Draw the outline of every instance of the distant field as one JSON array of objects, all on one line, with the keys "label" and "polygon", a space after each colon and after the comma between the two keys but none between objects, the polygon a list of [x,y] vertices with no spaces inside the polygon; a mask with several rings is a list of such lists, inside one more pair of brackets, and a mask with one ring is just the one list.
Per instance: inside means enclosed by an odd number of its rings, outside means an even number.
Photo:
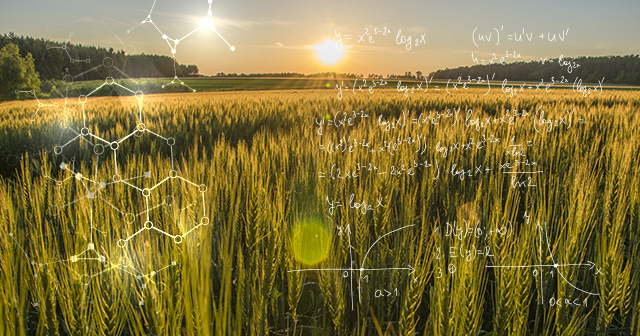
[{"label": "distant field", "polygon": [[[135,97],[90,97],[85,104],[86,131],[83,127],[83,108],[74,97],[64,111],[63,99],[42,101],[59,106],[38,108],[35,100],[0,103],[0,151],[2,157],[0,189],[0,335],[561,335],[637,335],[640,321],[640,118],[638,93],[613,90],[584,98],[566,89],[543,94],[526,93],[513,98],[477,88],[454,94],[433,92],[405,97],[394,90],[348,95],[338,101],[335,89],[310,90],[335,84],[336,80],[195,79],[186,81],[197,90],[288,89],[279,91],[148,94],[139,106]],[[137,133],[117,144],[81,140],[78,134],[93,134],[108,142],[122,139],[138,127],[175,140],[175,144],[152,133]],[[513,183],[513,176],[528,169],[544,171],[528,186]],[[148,203],[159,206],[146,218],[144,192],[169,177],[169,182],[154,189]],[[419,125],[408,119],[404,128],[396,122],[408,111],[426,119]],[[485,127],[470,126],[464,115],[470,108],[479,121],[491,120]],[[358,178],[333,179],[330,174],[335,164],[343,175],[357,169]],[[533,115],[540,106],[551,123],[534,124]],[[348,207],[352,200],[377,206],[370,212]],[[336,122],[361,111],[368,115],[338,127]],[[514,171],[499,171],[501,163],[526,161]],[[173,178],[177,175],[206,186],[206,192]],[[553,125],[575,108],[571,125]],[[547,268],[490,268],[497,265],[542,265]],[[457,121],[444,113],[449,109],[462,109]],[[340,201],[344,206],[330,210],[327,199]],[[116,175],[141,189],[113,182]],[[450,232],[453,224],[464,226],[464,234]],[[181,236],[180,244],[157,230]],[[118,242],[139,231],[123,248]],[[376,146],[356,146],[363,138]],[[330,153],[326,149],[341,142],[345,144]],[[335,269],[290,272],[308,268]],[[53,148],[67,144],[57,155]],[[117,147],[117,161],[110,147]]]},{"label": "distant field", "polygon": [[[355,82],[356,87],[363,86],[363,89],[367,88],[372,85],[372,79],[366,79],[366,86],[363,79],[327,79],[305,78],[226,78],[205,77],[201,78],[182,78],[181,80],[187,85],[199,92],[228,91],[245,90],[280,90],[303,89],[330,89],[335,91],[336,85],[352,88]],[[414,86],[421,82],[417,80],[384,80],[387,84],[380,86],[381,79],[374,79],[376,84],[374,89],[392,89],[396,90],[400,81],[402,86]],[[447,84],[447,80],[432,80],[429,87],[433,90],[436,85],[444,91]],[[163,79],[147,79],[148,82],[161,85],[171,82],[171,78]],[[603,85],[607,88],[626,89],[640,89],[640,87],[620,85]],[[500,90],[503,81],[491,81],[491,84],[494,90]],[[572,83],[566,84],[555,84],[553,88],[570,88]],[[480,84],[473,82],[466,87],[487,87],[487,84]],[[519,85],[523,83],[519,81],[510,81],[508,85]],[[425,90],[427,87],[422,80],[421,90]],[[457,79],[451,80],[450,85],[457,83]],[[534,83],[528,81],[528,84],[538,84],[538,82]],[[461,90],[463,85],[458,85]],[[460,83],[465,83],[464,79]]]},{"label": "distant field", "polygon": [[[342,87],[343,95],[352,94],[355,86],[355,92],[359,94],[369,94],[369,90],[377,91],[384,90],[404,93],[405,90],[418,93],[426,90],[437,91],[451,91],[458,94],[465,91],[464,87],[470,88],[491,89],[491,93],[500,93],[509,95],[509,88],[513,86],[514,90],[519,90],[523,82],[509,82],[505,89],[502,88],[502,81],[490,81],[489,85],[467,80],[467,81],[455,79],[450,81],[432,80],[427,88],[425,81],[405,80],[334,79],[298,78],[231,78],[201,77],[199,78],[182,78],[178,81],[170,78],[137,79],[119,78],[115,81],[133,91],[142,90],[145,94],[191,92],[190,89],[200,92],[241,91],[290,90],[325,90],[336,96],[339,91],[335,86]],[[67,88],[65,83],[56,82],[51,95],[42,93],[39,98],[58,98],[67,95],[75,98],[82,94],[86,95],[92,92],[92,96],[113,96],[134,95],[131,91],[112,85],[107,85],[95,91],[99,87],[106,81],[83,81],[74,83]],[[603,85],[603,89],[630,90],[640,90],[640,87],[613,85]],[[572,90],[572,83],[556,84],[551,89]],[[546,90],[545,86],[548,82],[536,87],[539,83],[529,83],[525,86],[531,86],[534,92],[538,87],[542,91]],[[19,99],[34,99],[32,94],[22,94]],[[582,83],[583,86],[593,87],[593,84]],[[185,85],[180,85],[181,80]],[[170,85],[173,80],[175,84]]]},{"label": "distant field", "polygon": [[[304,89],[321,89],[334,88],[337,81],[329,79],[282,78],[212,78],[206,77],[204,78],[185,78],[181,79],[185,84],[199,92],[227,91],[246,90],[281,90]],[[172,81],[169,77],[165,79],[149,79],[148,81],[157,85],[165,84]]]}]

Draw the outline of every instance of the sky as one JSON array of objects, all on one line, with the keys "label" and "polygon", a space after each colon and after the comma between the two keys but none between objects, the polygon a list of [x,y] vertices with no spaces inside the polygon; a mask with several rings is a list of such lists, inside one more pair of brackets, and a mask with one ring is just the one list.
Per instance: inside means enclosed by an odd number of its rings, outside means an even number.
[{"label": "sky", "polygon": [[[142,0],[125,1],[44,0],[0,0],[0,34],[8,32],[65,42],[73,31],[70,43],[121,49],[130,54],[159,54],[171,56],[171,49],[157,29],[149,22],[137,26],[151,14],[151,20],[170,39],[181,39],[176,49],[176,60],[182,64],[197,64],[201,74],[214,75],[219,72],[236,73],[297,72],[306,74],[329,71],[362,74],[403,74],[407,71],[427,73],[434,70],[476,64],[473,59],[488,61],[494,54],[506,62],[535,60],[560,57],[640,54],[640,1],[519,1],[427,1],[329,0],[317,1],[267,0],[233,1],[211,0],[211,18],[215,31],[202,26],[208,14],[208,0]],[[480,41],[479,37],[491,34],[490,41]],[[224,40],[234,47],[233,52]],[[198,27],[197,31],[181,40]],[[548,41],[555,35],[555,41]],[[412,43],[407,45],[410,36]]]}]

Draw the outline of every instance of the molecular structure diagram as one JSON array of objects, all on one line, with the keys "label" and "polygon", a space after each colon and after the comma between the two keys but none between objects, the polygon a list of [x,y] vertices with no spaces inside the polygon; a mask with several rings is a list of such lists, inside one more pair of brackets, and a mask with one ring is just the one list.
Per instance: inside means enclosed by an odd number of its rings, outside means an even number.
[{"label": "molecular structure diagram", "polygon": [[[84,174],[77,169],[75,159],[68,160],[59,164],[62,177],[57,179],[47,174],[43,176],[52,182],[58,189],[59,200],[63,198],[60,189],[67,183],[76,183],[80,188],[80,196],[66,204],[52,205],[48,210],[49,216],[56,217],[62,211],[79,202],[89,202],[89,239],[85,249],[67,258],[43,263],[34,261],[21,246],[12,232],[10,236],[23,253],[32,267],[34,279],[38,278],[40,274],[46,274],[55,285],[54,299],[58,291],[59,281],[54,277],[55,271],[50,267],[60,264],[66,266],[86,287],[95,278],[113,270],[120,270],[134,277],[144,290],[151,282],[158,292],[162,293],[166,288],[165,284],[154,279],[158,273],[178,264],[175,260],[160,269],[145,273],[134,267],[132,260],[125,256],[116,262],[112,262],[109,257],[99,252],[94,241],[94,231],[107,237],[107,232],[100,230],[94,221],[94,202],[99,201],[116,211],[127,225],[133,225],[138,218],[143,224],[141,228],[117,241],[116,245],[124,251],[130,241],[143,232],[157,232],[170,238],[173,244],[181,244],[184,238],[202,226],[209,225],[209,219],[207,215],[205,194],[207,190],[206,185],[194,183],[180,174],[176,168],[174,153],[175,139],[163,136],[148,128],[143,119],[143,103],[144,93],[141,85],[133,89],[119,83],[112,77],[107,77],[102,84],[89,93],[78,97],[78,102],[82,107],[82,126],[78,131],[69,125],[61,125],[62,130],[72,133],[72,138],[65,142],[53,146],[53,153],[67,159],[63,152],[75,142],[87,144],[95,157],[95,173]],[[126,91],[135,98],[137,126],[123,137],[108,140],[90,130],[85,106],[92,95],[105,86],[111,86]],[[123,161],[120,152],[127,141],[147,135],[169,147],[171,169],[163,179],[151,186],[139,181],[151,179],[151,171],[146,171],[140,176],[125,176],[118,163]],[[108,200],[104,190],[120,185],[143,198],[144,209],[138,213],[126,212]],[[184,218],[189,211],[196,222],[183,233],[170,233],[162,229],[152,220],[152,212],[163,207],[177,213],[175,222],[180,222],[182,227],[190,222]],[[200,196],[185,204],[172,195],[156,196],[162,192],[160,186],[176,181]],[[95,261],[102,265],[102,270],[94,274],[81,274],[67,265],[87,261]],[[107,179],[100,175],[98,170],[101,159],[104,155],[113,157],[112,175]],[[113,67],[112,60],[106,57],[101,66]],[[73,78],[67,74],[68,86],[72,85]],[[38,103],[38,110],[45,106],[59,106]],[[163,201],[153,205],[152,200],[157,198]],[[191,211],[199,206],[202,211]],[[140,300],[139,304],[144,306],[144,301]],[[34,91],[26,91],[34,95]],[[38,301],[33,306],[38,307]]]},{"label": "molecular structure diagram", "polygon": [[[159,294],[166,290],[165,284],[157,279],[158,274],[179,265],[173,257],[163,266],[154,267],[152,271],[143,272],[125,252],[137,236],[144,232],[159,234],[170,239],[170,244],[182,244],[185,238],[209,223],[206,205],[207,185],[194,183],[179,172],[174,157],[176,140],[156,132],[144,118],[143,112],[146,84],[137,82],[116,66],[111,58],[107,57],[99,64],[78,74],[70,75],[69,68],[65,69],[64,84],[58,91],[65,103],[46,104],[39,100],[35,90],[15,92],[33,95],[37,102],[37,108],[30,120],[35,121],[40,111],[49,109],[63,112],[65,119],[73,99],[69,92],[77,78],[101,68],[114,69],[108,77],[90,92],[78,95],[76,108],[81,106],[81,125],[73,126],[66,120],[60,121],[61,137],[53,148],[54,160],[64,159],[55,166],[59,169],[59,178],[45,173],[43,177],[49,180],[57,190],[58,200],[46,211],[52,219],[82,203],[88,204],[88,215],[71,229],[62,229],[53,234],[65,231],[74,235],[81,231],[79,225],[81,221],[88,227],[86,245],[79,250],[67,250],[58,257],[33,256],[33,251],[21,245],[38,238],[22,236],[16,232],[10,232],[9,236],[25,257],[31,267],[35,288],[42,286],[36,279],[49,282],[54,300],[63,286],[54,267],[64,267],[88,290],[92,280],[112,271],[119,271],[134,278],[143,290],[153,287]],[[110,88],[114,91],[121,91],[135,103],[135,127],[120,137],[102,134],[92,122],[85,105],[89,104],[90,98],[103,88]],[[127,177],[126,160],[122,152],[125,147],[131,147],[131,140],[148,136],[150,141],[165,147],[170,154],[170,170],[159,176],[150,170]],[[101,247],[102,240],[94,240],[94,236],[106,238],[111,234],[103,227],[103,218],[96,217],[96,206],[116,211],[125,225],[126,234],[118,233],[116,245],[123,252],[119,259],[108,256]],[[155,0],[147,18],[128,32],[145,23],[151,23],[160,33],[171,49],[174,65],[174,79],[167,85],[180,84],[195,92],[178,78],[175,66],[177,44],[203,27],[216,32],[231,50],[235,50],[214,27],[211,8],[212,0],[208,0],[209,9],[203,24],[180,39],[172,39],[162,32],[151,19],[156,0]],[[76,144],[88,150],[93,159],[88,173],[76,164],[75,156],[68,159],[66,155],[74,150]],[[117,188],[123,189],[131,207],[143,205],[141,211],[133,211],[112,200],[109,192]],[[63,49],[70,62],[91,64],[91,60],[75,59],[67,47],[74,34],[72,30],[65,44],[47,45],[46,50]],[[73,195],[71,201],[63,197],[63,186],[73,186],[76,191],[66,195]],[[37,308],[46,298],[40,298],[42,291],[36,290],[33,305]],[[97,263],[91,272],[74,269],[73,265],[88,266],[92,263]],[[176,223],[180,231],[175,232],[162,222],[168,220]],[[123,82],[125,78],[134,83],[134,88]],[[110,76],[118,73],[122,76],[119,81]],[[99,169],[101,165],[112,160],[113,164]],[[160,209],[171,215],[157,214]],[[151,184],[152,175],[159,180]],[[179,191],[174,195],[176,184]],[[145,305],[141,298],[139,306]]]},{"label": "molecular structure diagram", "polygon": [[[69,168],[69,164],[61,163],[60,168],[73,174],[74,178],[82,184],[86,191],[86,195],[73,202],[83,199],[94,199],[98,198],[106,202],[106,200],[100,195],[100,191],[110,185],[122,184],[135,190],[143,196],[146,210],[135,215],[131,213],[125,213],[112,204],[107,202],[112,207],[120,213],[128,224],[132,224],[137,216],[145,215],[144,227],[125,239],[118,240],[118,246],[124,248],[129,241],[144,230],[155,230],[171,238],[176,244],[180,244],[185,236],[189,234],[199,227],[210,223],[206,213],[205,194],[208,188],[204,185],[194,183],[179,174],[175,167],[174,152],[175,138],[165,137],[149,129],[143,121],[142,107],[144,92],[130,89],[118,83],[111,77],[107,77],[104,83],[90,93],[79,97],[79,102],[82,106],[83,126],[79,132],[69,128],[76,136],[63,145],[54,146],[54,154],[61,154],[66,146],[78,139],[87,143],[93,147],[93,152],[99,156],[106,151],[111,151],[113,155],[113,174],[110,182],[92,180]],[[137,101],[138,113],[138,123],[135,129],[122,138],[113,140],[106,140],[92,132],[87,126],[87,120],[84,106],[90,96],[105,85],[115,85],[134,94]],[[196,189],[202,196],[202,214],[197,225],[182,235],[177,234],[173,235],[158,228],[150,219],[150,212],[164,205],[172,206],[174,202],[173,196],[169,195],[165,197],[162,203],[154,206],[150,206],[151,194],[160,186],[166,182],[177,179],[183,181],[189,186]],[[141,185],[134,184],[136,180],[143,178],[147,179],[151,178],[151,171],[146,171],[142,176],[122,176],[118,169],[118,151],[123,143],[134,136],[140,137],[147,133],[161,140],[168,145],[171,155],[171,169],[168,175],[159,182],[152,186],[147,188]],[[190,205],[180,211],[182,212],[193,205]],[[63,208],[69,205],[65,204]]]},{"label": "molecular structure diagram", "polygon": [[[167,43],[171,51],[174,62],[174,79],[166,85],[172,85],[177,84],[182,85],[195,92],[196,90],[188,86],[178,78],[175,66],[175,56],[178,44],[183,40],[199,30],[203,28],[208,28],[216,33],[229,47],[231,51],[235,51],[235,47],[229,44],[229,42],[218,32],[213,24],[212,12],[211,8],[212,0],[208,0],[208,10],[207,15],[202,24],[186,35],[178,39],[173,39],[167,36],[153,21],[151,16],[157,0],[155,0],[148,15],[143,21],[127,31],[129,33],[136,28],[147,23],[151,23],[156,29]],[[165,85],[162,86],[164,89]]]},{"label": "molecular structure diagram", "polygon": [[55,108],[59,107],[59,103],[49,104],[45,104],[41,102],[40,101],[34,91],[35,90],[30,90],[26,91],[22,90],[15,90],[16,94],[23,93],[27,93],[33,95],[36,100],[38,104],[38,108],[34,114],[31,118],[32,121],[34,121],[40,109],[50,107],[55,107]]},{"label": "molecular structure diagram", "polygon": [[60,49],[64,50],[69,58],[70,63],[80,63],[84,62],[88,64],[89,62],[90,64],[90,59],[75,59],[72,57],[67,49],[70,40],[73,35],[74,37],[74,33],[75,32],[71,31],[69,37],[65,43],[58,47],[59,46],[54,46],[47,44],[46,49]]}]

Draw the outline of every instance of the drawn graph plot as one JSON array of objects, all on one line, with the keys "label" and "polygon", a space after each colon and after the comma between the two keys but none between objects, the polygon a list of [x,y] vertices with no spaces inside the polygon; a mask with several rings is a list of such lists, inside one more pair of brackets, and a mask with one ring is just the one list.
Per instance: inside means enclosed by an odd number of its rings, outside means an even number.
[{"label": "drawn graph plot", "polygon": [[[578,291],[589,296],[599,296],[599,292],[589,291],[579,287],[574,282],[569,280],[566,275],[566,268],[589,268],[586,270],[594,272],[594,276],[602,273],[593,261],[559,264],[559,258],[552,253],[551,246],[547,232],[546,223],[544,229],[539,222],[536,225],[538,236],[538,263],[529,265],[487,265],[486,268],[510,270],[521,268],[526,268],[533,269],[532,273],[535,278],[540,281],[540,302],[544,303],[545,299],[544,292],[544,285],[546,280],[543,272],[550,269],[549,273],[552,277],[556,274],[569,286]],[[552,263],[545,263],[543,257],[546,252]],[[555,298],[550,298],[550,304],[555,303]]]},{"label": "drawn graph plot", "polygon": [[[382,268],[371,267],[367,265],[367,258],[374,247],[383,239],[395,233],[398,233],[405,229],[413,227],[415,225],[409,225],[391,231],[381,236],[368,248],[366,253],[363,258],[359,268],[354,267],[355,263],[353,253],[353,247],[351,243],[351,231],[349,226],[344,230],[347,234],[349,253],[349,263],[350,267],[344,268],[311,268],[291,270],[287,272],[304,272],[308,271],[329,272],[342,272],[344,278],[349,277],[349,283],[351,303],[352,310],[355,310],[354,291],[354,283],[356,283],[357,289],[357,299],[358,303],[362,304],[362,283],[363,279],[367,280],[370,272],[406,271],[410,275],[416,271],[410,264],[405,267],[380,267]],[[387,296],[393,293],[386,290],[384,294],[380,290],[380,296]],[[343,234],[340,231],[339,235]]]}]

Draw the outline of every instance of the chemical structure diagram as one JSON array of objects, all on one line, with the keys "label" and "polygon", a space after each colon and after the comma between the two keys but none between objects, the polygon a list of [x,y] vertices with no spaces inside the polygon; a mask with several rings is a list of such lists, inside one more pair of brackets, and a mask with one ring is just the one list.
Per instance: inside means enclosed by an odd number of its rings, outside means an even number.
[{"label": "chemical structure diagram", "polygon": [[84,62],[88,64],[89,62],[90,64],[90,59],[75,59],[70,55],[68,50],[67,49],[67,48],[72,36],[74,36],[74,32],[72,31],[71,30],[69,37],[65,43],[58,47],[59,46],[54,46],[47,44],[46,49],[61,49],[65,51],[69,59],[70,63],[80,63]]},{"label": "chemical structure diagram", "polygon": [[[56,50],[61,50],[65,52],[60,55],[66,55],[72,65],[82,63],[91,64],[91,58],[84,59],[72,56],[73,50],[70,54],[69,43],[71,42],[71,38],[76,35],[74,31],[70,31],[68,39],[63,43],[47,43],[45,48],[40,56],[41,61],[35,67],[41,81],[47,82],[52,79],[58,76],[48,72],[44,65],[47,54],[51,51]],[[90,20],[101,25],[103,27],[122,45],[122,50],[124,50],[126,54],[135,54],[135,47],[130,44],[126,44],[111,28],[105,21],[106,19],[100,10],[93,13],[93,14]],[[75,22],[61,23],[60,24],[51,20],[47,25],[47,29],[49,33],[47,40],[50,40],[52,36],[57,32],[61,26],[66,26]],[[62,98],[66,96],[57,89],[52,91],[53,94],[54,92]],[[81,76],[87,72],[84,72],[73,77],[74,79]]]},{"label": "chemical structure diagram", "polygon": [[[545,302],[544,289],[545,280],[543,269],[552,269],[549,273],[553,277],[555,273],[561,278],[563,282],[577,291],[590,296],[599,296],[599,294],[594,292],[590,292],[580,288],[576,285],[568,280],[564,273],[563,268],[572,267],[589,267],[589,270],[594,270],[594,275],[603,274],[592,260],[585,263],[578,263],[560,264],[558,259],[554,256],[551,250],[551,246],[547,232],[546,223],[544,229],[538,221],[536,228],[538,232],[539,240],[538,253],[539,251],[539,263],[534,265],[487,265],[486,268],[501,269],[506,269],[506,270],[522,268],[529,268],[533,269],[532,273],[534,277],[540,281],[540,302]],[[565,305],[581,306],[577,299],[571,300],[566,298],[564,302],[560,299],[556,299],[552,297],[548,300],[550,305]],[[543,258],[543,233],[547,248],[546,251],[552,263],[544,263]]]},{"label": "chemical structure diagram", "polygon": [[[350,293],[352,310],[355,310],[354,294],[353,290],[354,286],[354,274],[356,275],[357,279],[358,303],[362,303],[362,280],[368,281],[369,276],[368,272],[401,271],[410,271],[407,275],[413,274],[415,270],[411,265],[407,265],[407,267],[385,268],[377,268],[373,267],[369,268],[365,268],[368,256],[372,249],[384,238],[394,233],[396,233],[408,228],[414,227],[414,225],[408,225],[391,231],[379,237],[368,249],[362,260],[361,264],[359,268],[354,267],[355,263],[353,257],[353,247],[351,244],[351,230],[348,224],[344,230],[340,228],[338,234],[340,237],[343,233],[343,231],[347,233],[349,253],[349,263],[350,267],[346,268],[314,268],[290,270],[287,272],[297,272],[318,271],[323,272],[327,271],[342,272],[344,278],[349,277],[350,281]],[[376,290],[375,296],[378,297],[391,295],[393,293],[385,290]]]},{"label": "chemical structure diagram", "polygon": [[186,35],[178,39],[169,38],[152,20],[152,14],[157,0],[154,0],[153,4],[147,17],[143,21],[127,31],[129,33],[136,28],[149,22],[160,34],[167,43],[171,51],[172,56],[174,60],[174,79],[170,82],[162,86],[163,88],[167,85],[181,85],[186,87],[195,93],[197,91],[188,86],[178,78],[177,74],[175,56],[178,44],[185,39],[202,28],[208,28],[213,31],[227,44],[231,51],[235,51],[235,47],[230,44],[216,29],[213,23],[212,12],[211,8],[213,0],[208,0],[208,10],[207,15],[202,24]]},{"label": "chemical structure diagram", "polygon": [[[62,157],[62,162],[58,165],[60,178],[45,173],[43,177],[49,180],[57,190],[59,203],[50,206],[46,214],[55,218],[65,211],[70,211],[81,202],[87,202],[89,208],[88,225],[88,242],[83,250],[72,255],[39,263],[27,253],[13,233],[8,234],[32,267],[34,281],[46,275],[54,285],[53,299],[57,295],[60,284],[53,267],[60,265],[67,268],[83,285],[88,286],[93,279],[111,271],[118,270],[132,276],[144,290],[151,283],[160,294],[167,288],[164,282],[154,280],[159,273],[178,265],[175,260],[164,266],[150,272],[143,272],[135,266],[125,250],[134,238],[144,232],[155,232],[168,237],[173,244],[181,244],[186,237],[202,226],[209,225],[205,195],[207,188],[205,184],[196,184],[181,174],[176,166],[174,155],[175,138],[162,136],[150,129],[144,121],[143,110],[144,91],[141,85],[131,88],[119,83],[112,77],[106,77],[103,83],[90,92],[78,97],[78,103],[81,107],[81,127],[77,129],[67,124],[61,124],[60,128],[72,137],[53,146],[54,157]],[[105,86],[111,86],[133,97],[135,108],[136,126],[124,136],[107,140],[105,135],[98,134],[97,127],[92,127],[85,107],[92,95]],[[145,135],[166,146],[170,155],[170,169],[167,175],[158,177],[158,182],[151,184],[152,172],[148,170],[138,176],[127,176],[126,161],[121,151],[131,140]],[[127,235],[117,240],[116,245],[122,252],[120,259],[115,261],[100,250],[93,236],[106,237],[111,236],[102,225],[93,219],[97,203],[102,203],[106,209],[111,209],[117,213],[127,228]],[[143,210],[126,212],[122,206],[116,206],[114,200],[108,197],[107,189],[124,188],[123,193],[142,200]],[[83,173],[77,166],[75,158],[68,159],[65,152],[71,151],[74,143],[85,145],[92,155],[91,173]],[[82,273],[75,270],[71,265],[96,261],[100,266],[100,271],[93,273]],[[69,202],[63,203],[62,188],[69,183],[75,183],[77,197]],[[161,218],[168,218],[179,225],[181,232],[171,233]],[[38,101],[38,108],[32,119],[33,120],[42,107],[60,108],[59,104],[45,105]],[[114,67],[111,59],[105,58],[99,67]],[[153,217],[153,213],[162,209],[170,215]],[[74,78],[67,73],[67,94]],[[100,164],[113,161],[113,166],[100,169]],[[143,224],[135,232],[128,229],[137,223]],[[33,305],[37,308],[41,299],[36,299]],[[177,193],[164,194],[168,189]],[[68,97],[64,97],[66,110]],[[140,299],[139,304],[144,306],[144,301]],[[36,96],[34,91],[25,91]]]},{"label": "chemical structure diagram", "polygon": [[[51,90],[62,100],[50,103],[40,98],[38,90],[17,90],[16,94],[30,95],[36,100],[35,113],[29,115],[34,123],[39,117],[55,115],[59,119],[60,139],[47,149],[32,153],[33,149],[27,151],[29,160],[55,161],[52,166],[43,165],[42,176],[53,189],[46,213],[48,223],[70,221],[70,226],[46,228],[41,236],[19,229],[9,231],[8,239],[15,245],[16,261],[26,260],[26,286],[31,288],[28,300],[36,310],[44,309],[69,289],[69,283],[78,285],[84,292],[79,310],[88,312],[92,303],[89,292],[95,289],[96,280],[108,274],[122,275],[122,279],[131,278],[133,287],[140,289],[136,300],[141,308],[145,303],[144,292],[153,291],[161,294],[169,287],[163,282],[171,269],[180,269],[180,264],[174,256],[157,261],[158,265],[147,263],[143,252],[147,252],[151,238],[163,243],[158,248],[166,253],[171,245],[177,247],[210,223],[206,199],[207,185],[194,182],[181,172],[175,157],[176,141],[144,115],[144,97],[148,90],[147,85],[132,78],[119,68],[110,57],[105,57],[102,62],[74,57],[74,50],[67,47],[75,33],[71,31],[67,40],[61,44],[48,44],[45,51],[61,48],[60,56],[72,63],[86,63],[90,69],[76,70],[71,73],[69,68],[64,69],[63,79]],[[133,126],[118,125],[118,134],[101,131],[100,112],[91,109],[91,101],[110,92],[112,96],[117,95],[123,106],[130,103],[131,116],[126,116]],[[135,154],[147,151],[137,147],[143,142],[165,153],[165,163],[145,168],[136,162]],[[214,30],[232,50],[236,50],[214,28],[210,0],[208,15],[202,25],[181,39],[173,40],[162,34],[171,48],[174,62],[177,44],[201,28]],[[75,81],[99,69],[106,70],[110,74],[87,90],[87,85],[75,85]],[[48,251],[50,245],[56,243],[56,239],[73,239],[72,248]],[[7,156],[9,167],[20,163],[20,154]],[[162,331],[156,326],[150,326],[145,335],[159,335]],[[174,79],[167,85],[180,84],[192,89],[178,79],[174,63]],[[87,333],[96,334],[87,318],[84,328]],[[146,22],[158,27],[150,20],[155,0]],[[64,322],[60,325],[70,334],[70,327]],[[106,25],[101,17],[96,20]],[[57,25],[49,31],[57,31]],[[49,80],[42,74],[40,79]],[[108,222],[115,217],[116,223]]]},{"label": "chemical structure diagram", "polygon": [[21,90],[16,90],[16,94],[23,93],[28,93],[32,95],[36,100],[38,104],[38,107],[34,114],[31,118],[32,122],[36,117],[40,109],[44,108],[53,107],[57,108],[59,104],[58,103],[50,104],[45,104],[41,102],[40,101],[34,91],[34,90],[23,91]]},{"label": "chemical structure diagram", "polygon": [[[137,90],[133,90],[118,83],[111,77],[107,77],[104,83],[86,95],[81,95],[79,99],[86,102],[86,98],[92,95],[102,88],[106,85],[118,87],[132,94],[141,94],[148,89],[145,83],[140,83],[129,76],[115,65],[113,61],[110,57],[105,57],[101,64],[73,76],[70,73],[68,68],[65,68],[65,74],[60,86],[64,87],[63,91],[56,87],[56,92],[64,102],[62,106],[58,103],[46,104],[41,102],[34,89],[30,90],[16,90],[15,94],[25,94],[32,95],[37,103],[37,108],[30,120],[34,122],[40,110],[45,109],[51,110],[62,109],[59,121],[59,125],[62,130],[78,133],[68,127],[68,114],[74,110],[69,101],[69,91],[75,83],[76,79],[88,73],[93,72],[101,68],[113,69],[120,73],[123,79],[126,78],[137,86]],[[30,151],[28,156],[31,158],[39,157],[54,152],[48,148],[34,152]],[[16,166],[19,161],[19,154],[8,154],[6,161],[9,166]],[[54,150],[60,150],[59,146],[51,148]],[[84,102],[80,104],[84,109]],[[83,122],[86,127],[86,118]],[[41,75],[45,81],[47,79]],[[59,135],[62,137],[64,132]]]}]

